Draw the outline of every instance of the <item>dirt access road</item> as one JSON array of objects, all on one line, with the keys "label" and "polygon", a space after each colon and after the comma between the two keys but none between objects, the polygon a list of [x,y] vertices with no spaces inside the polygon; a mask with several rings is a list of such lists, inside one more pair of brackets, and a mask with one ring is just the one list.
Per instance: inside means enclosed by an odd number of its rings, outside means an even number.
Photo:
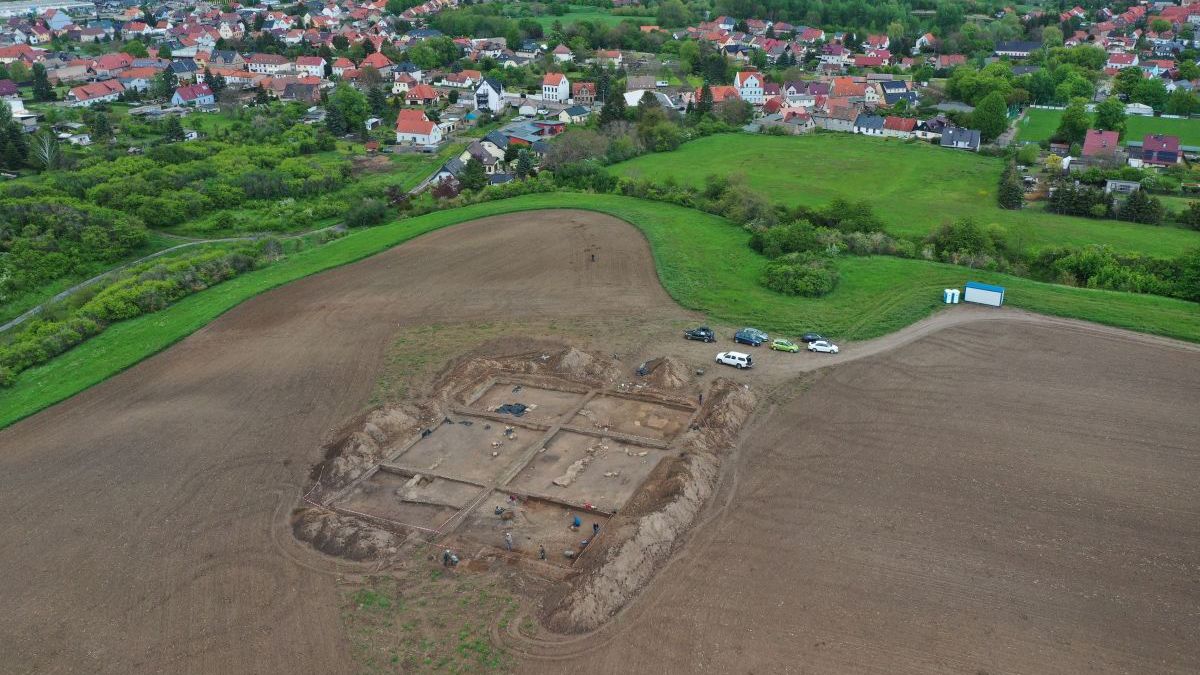
[{"label": "dirt access road", "polygon": [[[761,372],[735,374],[762,383],[825,365],[840,364],[758,423],[711,513],[677,561],[612,626],[585,640],[512,646],[528,656],[521,670],[627,672],[632,662],[675,672],[1074,670],[1092,657],[1104,669],[1165,672],[1195,662],[1196,589],[1196,454],[1187,444],[1195,435],[1197,355],[1124,334],[1011,314],[1017,321],[974,321],[1002,315],[957,310],[837,357],[761,353]],[[647,245],[628,224],[598,214],[557,211],[504,216],[444,229],[357,264],[302,280],[247,302],[185,341],[102,385],[0,432],[0,571],[0,640],[5,656],[0,672],[350,672],[355,669],[338,614],[334,563],[295,544],[286,524],[325,433],[365,406],[396,332],[436,323],[645,317],[644,343],[710,365],[713,346],[665,339],[668,324],[695,319],[672,303],[658,285]],[[1046,343],[1041,352],[1019,350],[1031,336]]]},{"label": "dirt access road", "polygon": [[623,614],[593,636],[532,644],[511,640],[527,657],[523,672],[625,673],[632,662],[648,673],[1022,673],[1045,672],[1190,673],[1200,671],[1200,406],[1200,352],[1075,322],[1020,319],[964,325],[937,332],[900,348],[819,373],[810,387],[760,418],[738,451],[736,465],[690,543]]},{"label": "dirt access road", "polygon": [[0,571],[2,672],[219,672],[340,673],[354,670],[342,633],[332,575],[317,556],[298,547],[287,529],[287,514],[302,490],[324,434],[366,405],[394,333],[406,326],[443,322],[604,315],[688,316],[660,288],[647,244],[629,225],[610,217],[579,212],[539,212],[486,219],[436,232],[370,259],[288,285],[243,304],[187,340],[97,387],[0,432]]}]

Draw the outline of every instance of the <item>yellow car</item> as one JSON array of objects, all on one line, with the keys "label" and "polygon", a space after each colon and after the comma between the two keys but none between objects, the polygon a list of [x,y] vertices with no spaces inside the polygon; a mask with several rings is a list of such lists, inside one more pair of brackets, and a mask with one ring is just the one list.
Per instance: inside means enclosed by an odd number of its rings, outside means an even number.
[{"label": "yellow car", "polygon": [[773,340],[770,346],[770,349],[780,351],[795,353],[799,351],[799,347],[797,344],[785,339],[778,338]]}]

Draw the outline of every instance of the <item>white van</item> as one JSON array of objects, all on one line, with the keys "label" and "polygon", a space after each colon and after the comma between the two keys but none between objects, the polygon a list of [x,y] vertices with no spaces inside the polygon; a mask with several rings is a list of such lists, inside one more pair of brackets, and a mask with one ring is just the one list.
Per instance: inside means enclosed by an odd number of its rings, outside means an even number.
[{"label": "white van", "polygon": [[719,353],[716,357],[716,362],[719,363],[736,367],[740,369],[749,368],[753,366],[753,361],[751,356],[745,353],[729,351]]}]

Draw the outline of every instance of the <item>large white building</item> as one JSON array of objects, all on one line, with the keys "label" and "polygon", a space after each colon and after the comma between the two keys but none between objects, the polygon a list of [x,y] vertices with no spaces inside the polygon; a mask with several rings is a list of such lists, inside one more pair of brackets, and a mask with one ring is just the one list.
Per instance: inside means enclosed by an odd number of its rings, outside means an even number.
[{"label": "large white building", "polygon": [[480,83],[475,92],[475,110],[485,109],[495,113],[500,113],[505,106],[503,85],[492,78],[485,78]]},{"label": "large white building", "polygon": [[423,110],[416,109],[402,109],[398,116],[395,131],[397,144],[402,144],[428,146],[438,145],[443,139],[442,131],[438,124],[428,119]]},{"label": "large white building", "polygon": [[764,79],[761,73],[754,71],[741,71],[735,76],[734,85],[738,90],[740,98],[752,104],[761,105],[764,101]]},{"label": "large white building", "polygon": [[544,101],[557,102],[565,102],[569,100],[570,96],[570,88],[568,79],[563,73],[547,73],[543,79],[543,84],[542,97]]}]

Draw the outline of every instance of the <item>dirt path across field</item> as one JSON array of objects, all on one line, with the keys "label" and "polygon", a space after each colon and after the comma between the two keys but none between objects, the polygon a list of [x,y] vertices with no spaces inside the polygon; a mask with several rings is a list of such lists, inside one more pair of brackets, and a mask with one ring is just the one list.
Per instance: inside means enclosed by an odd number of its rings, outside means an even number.
[{"label": "dirt path across field", "polygon": [[[710,517],[680,558],[612,627],[585,641],[553,645],[580,672],[612,672],[638,662],[674,672],[780,672],[810,662],[819,671],[866,670],[892,653],[929,670],[998,662],[1011,649],[1025,666],[1038,656],[1072,670],[1084,648],[1102,649],[1116,663],[1165,670],[1195,655],[1173,622],[1196,608],[1196,456],[1179,448],[1181,435],[1198,431],[1180,413],[1193,412],[1197,350],[1167,341],[1019,313],[957,307],[884,339],[847,347],[840,356],[756,352],[756,372],[720,371],[783,390],[797,373],[837,364],[812,387],[760,421]],[[286,523],[326,434],[366,405],[396,334],[419,327],[489,322],[589,321],[604,342],[603,316],[641,333],[610,336],[654,356],[667,352],[710,367],[714,346],[678,340],[677,327],[698,318],[673,304],[660,287],[646,242],[627,223],[591,212],[543,211],[484,219],[442,230],[356,264],[307,278],[248,301],[173,348],[57,406],[0,432],[0,598],[1,672],[176,672],[337,673],[355,670],[338,613],[334,578],[342,566],[294,543]],[[538,666],[561,672],[563,662],[541,660],[542,645],[514,644]],[[949,413],[966,399],[981,422],[974,428]],[[988,634],[999,635],[995,653],[981,651]],[[955,635],[970,616],[978,633]],[[1055,454],[1047,452],[1043,433],[1053,433]],[[1056,504],[1067,512],[1061,522],[1049,517]],[[1143,581],[1126,573],[1142,564]],[[1040,384],[1025,392],[1022,377]]]}]

